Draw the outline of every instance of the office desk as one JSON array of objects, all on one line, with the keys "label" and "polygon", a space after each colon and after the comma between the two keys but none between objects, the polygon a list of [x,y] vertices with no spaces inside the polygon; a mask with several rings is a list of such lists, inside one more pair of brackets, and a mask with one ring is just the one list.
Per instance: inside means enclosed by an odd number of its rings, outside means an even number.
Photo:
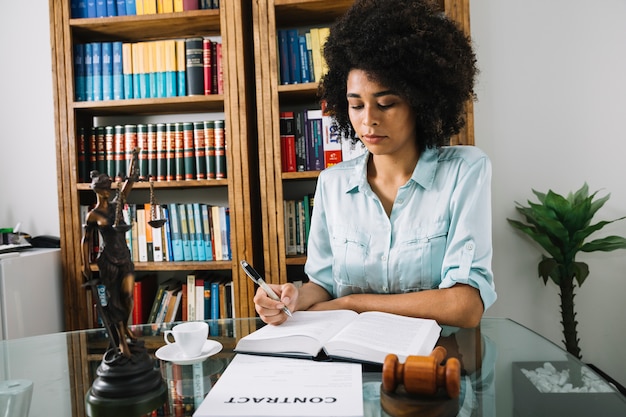
[{"label": "office desk", "polygon": [[[463,329],[439,340],[451,354],[460,357],[464,369],[459,415],[495,417],[539,416],[543,413],[552,416],[572,416],[572,407],[582,415],[615,416],[626,416],[626,398],[616,391],[598,394],[540,394],[521,377],[520,367],[530,369],[547,361],[580,369],[585,366],[562,349],[528,329],[508,319],[484,318],[479,329]],[[84,395],[91,385],[93,372],[101,360],[107,341],[101,329],[53,334],[0,342],[0,380],[15,379],[27,379],[35,382],[30,417],[75,417],[84,415]],[[224,347],[222,351],[206,360],[202,365],[205,390],[210,389],[234,355],[232,351],[238,339],[263,325],[257,318],[229,320],[209,321],[212,334],[210,338],[221,342]],[[365,416],[387,416],[380,406],[380,372],[376,369],[364,369],[363,384]],[[158,326],[145,325],[133,327],[140,336],[152,353],[164,344],[161,332],[172,325]],[[170,377],[173,370],[171,364],[157,361],[165,377]]]}]

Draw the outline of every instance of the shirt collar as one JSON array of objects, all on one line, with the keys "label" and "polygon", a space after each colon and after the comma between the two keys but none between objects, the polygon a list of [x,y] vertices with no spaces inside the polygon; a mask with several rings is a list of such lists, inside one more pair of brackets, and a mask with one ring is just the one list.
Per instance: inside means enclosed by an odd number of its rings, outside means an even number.
[{"label": "shirt collar", "polygon": [[[438,164],[438,157],[439,151],[435,148],[426,148],[421,154],[418,162],[410,179],[428,191],[432,186],[434,181],[436,169]],[[370,156],[370,152],[365,152],[356,162],[349,181],[345,191],[347,193],[358,190],[363,188],[367,182],[367,162]]]}]

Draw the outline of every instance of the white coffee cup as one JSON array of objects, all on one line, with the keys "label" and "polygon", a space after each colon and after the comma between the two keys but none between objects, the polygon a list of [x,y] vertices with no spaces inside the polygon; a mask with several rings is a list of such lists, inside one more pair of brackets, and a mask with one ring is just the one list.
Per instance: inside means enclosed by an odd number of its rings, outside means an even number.
[{"label": "white coffee cup", "polygon": [[[165,342],[168,344],[176,343],[179,347],[183,356],[189,358],[198,357],[201,353],[208,336],[209,325],[205,322],[199,321],[195,321],[191,322],[186,322],[175,326],[170,330],[165,330],[163,333]],[[169,335],[173,336],[174,342],[169,340]]]}]

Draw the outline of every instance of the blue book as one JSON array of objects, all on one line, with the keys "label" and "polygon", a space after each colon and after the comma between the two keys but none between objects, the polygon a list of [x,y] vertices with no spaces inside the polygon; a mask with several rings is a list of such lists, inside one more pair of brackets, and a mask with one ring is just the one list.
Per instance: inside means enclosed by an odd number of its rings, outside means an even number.
[{"label": "blue book", "polygon": [[112,66],[113,88],[113,100],[119,100],[124,99],[125,92],[124,91],[123,61],[123,45],[121,41],[112,42],[112,51],[113,59]]},{"label": "blue book", "polygon": [[219,298],[219,282],[213,281],[211,284],[211,298],[210,309],[211,319],[220,319],[220,314],[219,307],[220,309]]},{"label": "blue book", "polygon": [[223,224],[224,222],[224,235],[222,238],[223,246],[224,244],[223,252],[225,255],[224,260],[232,260],[231,235],[230,211],[230,207],[223,207],[223,213],[222,218],[224,219]]},{"label": "blue book", "polygon": [[86,80],[85,55],[85,44],[74,44],[74,65],[75,87],[75,101],[86,101],[86,97],[85,84]]},{"label": "blue book", "polygon": [[290,29],[287,31],[288,49],[288,54],[289,62],[288,60],[289,74],[291,84],[301,83],[301,74],[300,67],[301,69],[299,47],[298,33],[297,29]]},{"label": "blue book", "polygon": [[183,256],[183,260],[188,261],[192,261],[192,257],[190,237],[189,232],[186,205],[183,203],[177,205],[178,209],[179,218],[180,224],[180,231],[182,242]]},{"label": "blue book", "polygon": [[210,224],[211,224],[208,205],[204,204],[200,205],[203,228],[203,235],[205,251],[206,260],[211,262],[214,258],[213,253],[213,246],[211,236],[211,229]]},{"label": "blue book", "polygon": [[89,18],[93,18],[97,17],[96,6],[96,0],[86,0],[86,9],[87,15],[85,16]]},{"label": "blue book", "polygon": [[178,95],[177,75],[176,64],[176,43],[173,39],[164,41],[165,55],[165,67],[164,71],[165,85],[165,97],[174,97]]},{"label": "blue book", "polygon": [[72,0],[71,3],[71,17],[74,18],[86,18],[87,16],[87,1],[85,0]]},{"label": "blue book", "polygon": [[199,203],[192,203],[194,222],[196,236],[195,237],[195,241],[197,248],[198,261],[206,261],[206,250],[204,238],[202,216],[200,205]]},{"label": "blue book", "polygon": [[211,319],[215,318],[211,316],[211,305],[212,295],[211,290],[212,290],[211,286],[211,282],[207,280],[204,280],[204,296],[203,300],[204,316],[205,319]]},{"label": "blue book", "polygon": [[290,84],[289,61],[289,57],[288,38],[287,31],[283,29],[279,29],[277,33],[278,35],[279,56],[280,76],[280,84]]},{"label": "blue book", "polygon": [[103,99],[102,82],[102,43],[98,42],[92,42],[92,56],[93,78],[93,101],[100,101]]},{"label": "blue book", "polygon": [[198,252],[198,245],[196,241],[197,237],[193,206],[192,202],[187,204],[185,204],[187,213],[188,230],[190,243],[191,255],[191,261],[199,261]]},{"label": "blue book", "polygon": [[116,11],[118,16],[123,16],[127,15],[126,10],[126,0],[115,0],[116,4]]},{"label": "blue book", "polygon": [[106,1],[108,0],[96,0],[96,17],[105,17],[107,16],[107,12]]},{"label": "blue book", "polygon": [[302,83],[306,83],[311,82],[310,66],[308,54],[306,44],[306,39],[305,35],[299,35],[298,40],[300,63],[301,79]]},{"label": "blue book", "polygon": [[135,0],[126,0],[126,5],[125,9],[126,11],[126,15],[136,15],[136,4]]},{"label": "blue book", "polygon": [[112,42],[102,42],[101,51],[102,49],[102,96],[103,100],[113,100],[113,59]]},{"label": "blue book", "polygon": [[170,218],[170,229],[172,248],[171,252],[173,261],[183,261],[184,259],[183,247],[179,214],[177,204],[175,203],[170,203],[167,205]]},{"label": "blue book", "polygon": [[118,16],[117,15],[117,0],[106,0],[107,16],[108,17]]},{"label": "blue book", "polygon": [[85,96],[87,101],[94,101],[93,76],[93,45],[90,43],[84,45],[84,51],[85,73]]}]

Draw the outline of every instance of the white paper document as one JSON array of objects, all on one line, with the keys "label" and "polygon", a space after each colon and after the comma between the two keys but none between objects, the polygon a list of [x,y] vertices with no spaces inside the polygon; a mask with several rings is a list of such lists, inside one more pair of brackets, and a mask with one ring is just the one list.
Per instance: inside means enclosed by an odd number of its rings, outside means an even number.
[{"label": "white paper document", "polygon": [[302,359],[237,354],[193,415],[195,417],[319,417],[327,416],[344,417],[363,417],[362,371],[360,364],[337,362],[318,362]]}]

